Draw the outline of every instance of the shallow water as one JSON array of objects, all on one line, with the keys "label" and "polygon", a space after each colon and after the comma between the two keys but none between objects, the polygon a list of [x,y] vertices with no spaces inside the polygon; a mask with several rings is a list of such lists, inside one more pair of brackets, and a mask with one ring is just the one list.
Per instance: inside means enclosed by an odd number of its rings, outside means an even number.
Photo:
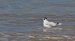
[{"label": "shallow water", "polygon": [[[48,32],[48,34],[53,35],[61,35],[59,36],[66,35],[75,36],[75,4],[74,6],[75,2],[74,0],[56,0],[58,1],[54,0],[31,0],[33,1],[27,0],[16,0],[14,1],[10,0],[12,1],[8,0],[1,0],[0,3],[0,32],[24,32],[25,34],[28,33],[37,32],[35,33],[40,32],[38,34],[40,35],[42,32],[43,26],[42,25],[42,21],[43,17],[47,16],[49,21],[60,22],[64,24],[55,28],[53,28],[49,31],[51,32]],[[58,28],[62,28],[62,30],[58,30]]]},{"label": "shallow water", "polygon": [[[38,15],[36,16],[36,15],[28,15],[28,17],[26,15],[16,15],[16,14],[13,15],[13,14],[1,14],[0,16],[2,17],[0,18],[0,32],[32,32],[33,31],[39,32],[42,31],[43,28],[43,26],[42,26],[42,19],[44,17],[44,15]],[[60,15],[59,16],[54,15],[54,16],[50,16],[48,15],[47,17],[48,17],[48,19],[49,21],[60,22],[63,23],[62,25],[55,28],[62,28],[62,30],[51,30],[54,31],[54,34],[59,34],[59,35],[62,35],[63,34],[75,35],[74,31],[75,32],[75,28],[74,27],[75,27],[75,22],[71,20],[70,19],[74,19],[74,18],[71,18],[71,16],[67,18],[66,17],[62,17],[63,15],[61,17],[59,17]],[[67,16],[66,14],[65,16]],[[67,22],[66,20],[68,20]],[[71,27],[73,28],[71,29]],[[38,17],[38,16],[40,16]],[[7,16],[6,15],[7,15]],[[74,15],[73,15],[74,16]],[[64,19],[65,18],[65,19]],[[69,20],[68,19],[69,19]],[[66,28],[66,29],[65,29]],[[69,30],[68,30],[69,29]]]}]

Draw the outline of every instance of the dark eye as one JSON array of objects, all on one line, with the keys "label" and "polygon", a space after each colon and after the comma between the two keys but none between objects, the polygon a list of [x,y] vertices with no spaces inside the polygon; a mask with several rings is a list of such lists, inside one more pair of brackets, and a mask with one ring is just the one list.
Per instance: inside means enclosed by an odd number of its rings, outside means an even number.
[{"label": "dark eye", "polygon": [[46,17],[45,19],[47,19]]}]

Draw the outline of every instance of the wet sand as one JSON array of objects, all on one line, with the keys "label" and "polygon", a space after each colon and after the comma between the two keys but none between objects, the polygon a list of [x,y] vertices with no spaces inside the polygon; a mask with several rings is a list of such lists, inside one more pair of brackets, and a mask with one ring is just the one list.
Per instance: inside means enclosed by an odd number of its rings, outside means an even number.
[{"label": "wet sand", "polygon": [[0,41],[75,41],[75,36],[63,35],[59,36],[61,35],[57,35],[49,34],[44,32],[40,33],[42,32],[38,33],[40,32],[33,32],[35,31],[26,33],[20,32],[0,32]]}]

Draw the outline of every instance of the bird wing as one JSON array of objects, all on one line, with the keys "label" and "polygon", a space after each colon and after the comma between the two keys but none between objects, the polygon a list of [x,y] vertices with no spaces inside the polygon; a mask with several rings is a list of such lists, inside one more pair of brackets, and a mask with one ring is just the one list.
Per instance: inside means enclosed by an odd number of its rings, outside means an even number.
[{"label": "bird wing", "polygon": [[49,25],[52,26],[56,26],[56,23],[52,22],[48,22]]},{"label": "bird wing", "polygon": [[49,20],[44,20],[44,24],[50,26],[56,26],[56,23],[48,21]]}]

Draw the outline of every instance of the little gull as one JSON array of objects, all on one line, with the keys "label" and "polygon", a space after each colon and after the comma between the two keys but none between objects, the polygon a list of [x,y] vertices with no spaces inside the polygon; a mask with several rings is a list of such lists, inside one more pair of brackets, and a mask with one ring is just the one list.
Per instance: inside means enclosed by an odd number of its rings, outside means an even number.
[{"label": "little gull", "polygon": [[58,23],[48,21],[46,16],[45,18],[44,16],[43,22],[43,26],[46,28],[44,29],[46,32],[47,29],[53,27],[53,26],[62,25],[62,23],[56,22]]}]

